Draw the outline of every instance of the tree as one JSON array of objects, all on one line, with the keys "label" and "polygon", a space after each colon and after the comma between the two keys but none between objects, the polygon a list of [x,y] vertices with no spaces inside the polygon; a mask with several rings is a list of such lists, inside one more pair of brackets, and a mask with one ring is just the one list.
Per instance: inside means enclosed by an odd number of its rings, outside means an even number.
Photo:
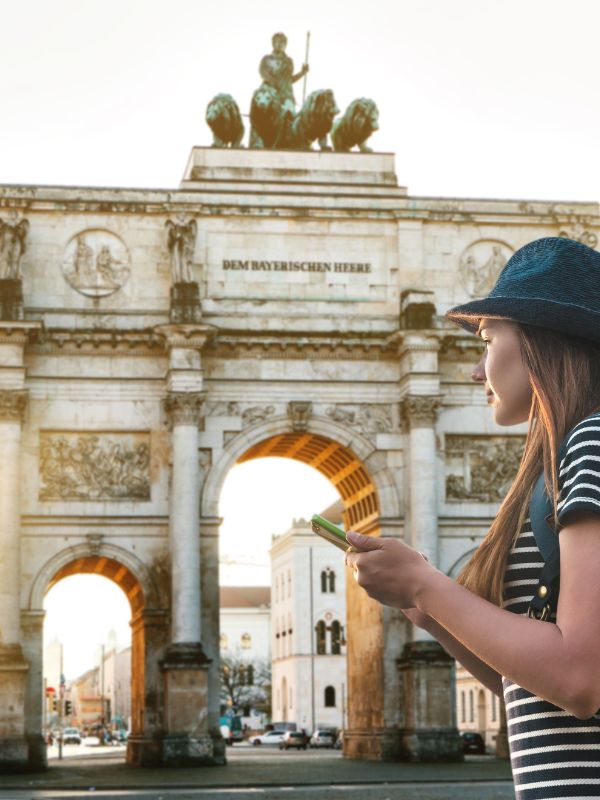
[{"label": "tree", "polygon": [[221,702],[234,711],[242,710],[247,707],[252,707],[257,710],[270,712],[271,684],[271,677],[270,662],[264,659],[254,659],[253,663],[246,659],[238,652],[225,651],[221,653],[220,666]]}]

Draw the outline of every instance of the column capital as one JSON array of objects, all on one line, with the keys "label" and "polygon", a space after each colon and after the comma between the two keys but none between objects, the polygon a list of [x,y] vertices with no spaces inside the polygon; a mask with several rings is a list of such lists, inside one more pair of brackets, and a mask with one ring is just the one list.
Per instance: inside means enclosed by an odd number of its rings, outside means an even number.
[{"label": "column capital", "polygon": [[408,395],[400,401],[400,410],[403,421],[410,427],[416,427],[433,426],[437,419],[438,411],[442,403],[441,397],[437,396],[419,395]]},{"label": "column capital", "polygon": [[154,329],[155,333],[165,338],[166,345],[170,348],[189,348],[197,350],[201,350],[204,346],[216,333],[216,327],[203,324],[166,324],[157,326]]},{"label": "column capital", "polygon": [[28,399],[28,391],[24,390],[12,390],[2,389],[0,392],[0,422],[16,422],[23,423]]},{"label": "column capital", "polygon": [[164,407],[168,417],[171,426],[180,425],[189,425],[193,424],[200,425],[202,418],[202,413],[205,396],[204,392],[174,392],[168,392],[164,402]]}]

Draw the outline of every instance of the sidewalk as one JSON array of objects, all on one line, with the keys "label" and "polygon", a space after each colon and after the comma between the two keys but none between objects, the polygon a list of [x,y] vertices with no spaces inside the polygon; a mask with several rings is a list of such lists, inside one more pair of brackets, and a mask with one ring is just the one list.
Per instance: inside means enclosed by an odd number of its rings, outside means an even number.
[{"label": "sidewalk", "polygon": [[62,762],[52,761],[48,771],[41,773],[17,775],[0,775],[0,790],[13,789],[131,789],[176,789],[242,787],[296,786],[300,785],[405,782],[459,782],[512,780],[509,762],[489,757],[473,757],[461,764],[428,764],[387,763],[347,760],[334,754],[315,758],[302,754],[267,754],[250,757],[239,756],[234,751],[227,766],[180,769],[142,769],[128,766],[111,754],[85,759],[70,759]]}]

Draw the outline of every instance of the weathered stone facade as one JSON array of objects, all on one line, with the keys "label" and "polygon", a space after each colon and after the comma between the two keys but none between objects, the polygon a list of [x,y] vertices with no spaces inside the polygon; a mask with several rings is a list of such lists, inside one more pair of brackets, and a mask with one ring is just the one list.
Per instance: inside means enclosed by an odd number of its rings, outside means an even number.
[{"label": "weathered stone facade", "polygon": [[[222,483],[234,463],[263,455],[283,455],[315,466],[335,484],[344,502],[346,525],[387,536],[404,537],[450,573],[485,532],[499,500],[481,478],[487,444],[497,452],[503,431],[493,424],[482,391],[469,378],[481,344],[443,320],[447,308],[485,290],[510,253],[533,238],[561,234],[597,242],[597,205],[410,197],[397,183],[392,155],[193,149],[179,191],[0,186],[0,218],[24,235],[5,279],[0,333],[0,770],[43,766],[41,669],[42,599],[49,586],[69,573],[95,571],[114,579],[128,595],[132,609],[132,732],[127,751],[131,763],[216,763],[225,757],[218,726],[218,502]],[[436,697],[452,697],[451,668],[427,639],[413,633],[397,612],[372,602],[350,581],[348,585],[348,707],[347,756],[375,758],[455,757],[455,717],[451,701],[434,719],[415,694],[433,664]]]}]

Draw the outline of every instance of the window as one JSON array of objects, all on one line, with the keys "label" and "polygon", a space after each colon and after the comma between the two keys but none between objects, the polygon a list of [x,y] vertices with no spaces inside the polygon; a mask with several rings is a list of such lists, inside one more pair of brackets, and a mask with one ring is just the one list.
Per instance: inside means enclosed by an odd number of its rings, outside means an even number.
[{"label": "window", "polygon": [[469,690],[469,720],[470,722],[474,722],[474,695],[473,690]]},{"label": "window", "polygon": [[228,636],[224,633],[223,632],[220,636],[220,640],[219,641],[221,650],[222,649],[227,649],[228,645]]},{"label": "window", "polygon": [[497,698],[496,694],[493,692],[491,693],[492,705],[492,721],[496,722],[497,718]]},{"label": "window", "polygon": [[248,664],[246,668],[246,685],[251,686],[254,684],[254,669],[252,664]]},{"label": "window", "polygon": [[292,708],[293,706],[293,702],[292,704],[293,698],[292,691],[292,687],[290,687],[289,690],[289,707]]},{"label": "window", "polygon": [[461,691],[461,722],[466,722],[466,701],[465,690]]},{"label": "window", "polygon": [[322,593],[335,593],[335,572],[328,567],[321,572],[321,589]]},{"label": "window", "polygon": [[251,636],[249,633],[244,633],[241,637],[241,645],[242,649],[250,649],[252,645],[252,641]]},{"label": "window", "polygon": [[331,570],[328,573],[329,592],[331,593],[335,593],[335,572]]},{"label": "window", "polygon": [[325,707],[335,707],[335,688],[332,686],[326,686],[324,693],[324,703]]},{"label": "window", "polygon": [[339,621],[334,620],[331,625],[331,653],[335,655],[341,654],[342,634],[342,628]]},{"label": "window", "polygon": [[316,646],[316,650],[318,655],[322,655],[326,653],[326,626],[324,621],[320,620],[316,626],[317,641]]}]

